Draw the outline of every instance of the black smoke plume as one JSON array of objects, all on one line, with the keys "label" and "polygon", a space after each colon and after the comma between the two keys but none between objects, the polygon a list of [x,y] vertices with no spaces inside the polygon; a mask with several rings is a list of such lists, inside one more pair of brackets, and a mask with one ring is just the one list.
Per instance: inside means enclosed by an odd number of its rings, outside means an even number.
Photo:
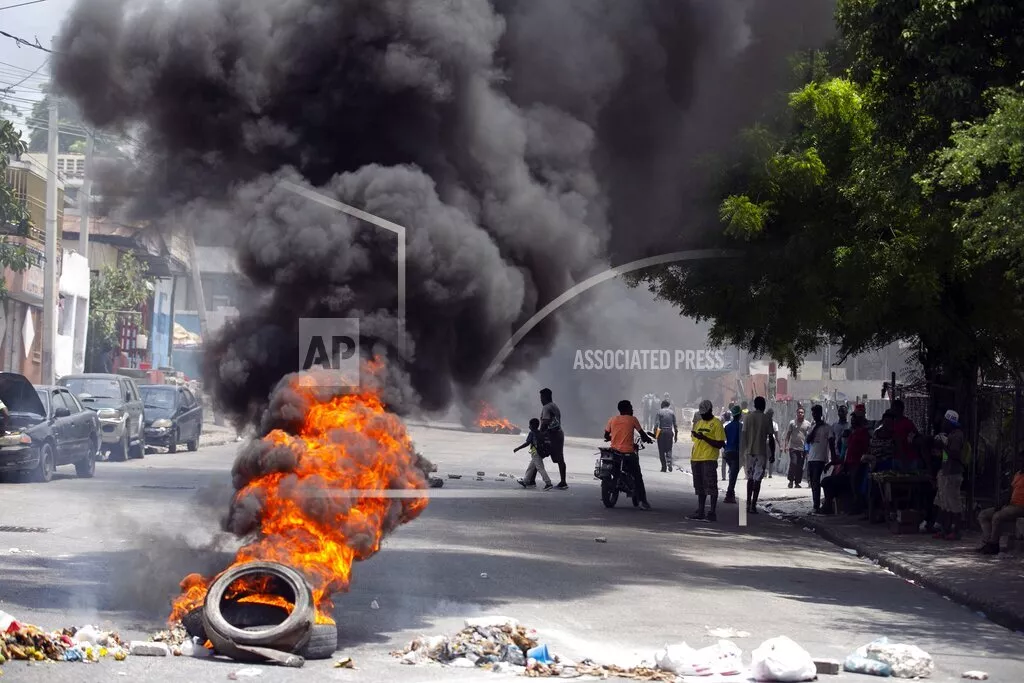
[{"label": "black smoke plume", "polygon": [[[476,386],[491,359],[518,326],[567,287],[609,264],[698,242],[702,224],[693,208],[704,185],[689,169],[694,157],[721,148],[782,80],[787,54],[829,35],[831,3],[818,0],[433,0],[182,0],[176,3],[80,0],[64,24],[53,63],[57,84],[95,126],[134,131],[140,147],[134,172],[124,176],[127,214],[231,244],[257,298],[207,348],[206,378],[222,410],[255,424],[280,378],[297,369],[299,317],[359,317],[365,347],[396,347],[396,238],[292,194],[277,181],[290,179],[408,228],[408,336],[414,360],[390,365],[391,405],[441,409]],[[551,317],[524,340],[506,367],[506,377],[533,366],[548,353],[559,329]]]}]

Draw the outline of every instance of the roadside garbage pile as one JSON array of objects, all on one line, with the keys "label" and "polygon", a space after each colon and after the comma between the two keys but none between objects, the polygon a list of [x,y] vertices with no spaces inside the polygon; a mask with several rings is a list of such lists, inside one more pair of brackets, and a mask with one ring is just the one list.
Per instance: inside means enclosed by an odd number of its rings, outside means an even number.
[{"label": "roadside garbage pile", "polygon": [[98,662],[102,658],[109,657],[122,662],[129,654],[128,645],[114,632],[101,631],[92,626],[77,628],[66,628],[59,631],[48,632],[37,626],[21,623],[5,612],[0,611],[0,665],[12,660],[36,661]]},{"label": "roadside garbage pile", "polygon": [[729,640],[721,639],[713,645],[696,649],[685,643],[666,645],[650,658],[638,658],[629,664],[604,664],[588,659],[576,662],[552,652],[535,631],[508,617],[486,617],[465,620],[465,628],[453,635],[420,636],[403,650],[391,653],[404,665],[436,664],[457,668],[476,668],[531,677],[591,677],[673,682],[698,680],[765,681],[796,683],[815,680],[822,675],[838,675],[843,668],[848,672],[898,678],[928,678],[935,671],[931,657],[917,646],[891,643],[884,637],[856,650],[844,662],[815,658],[794,641],[784,636],[767,640],[752,652],[750,666],[744,666],[742,649]]}]

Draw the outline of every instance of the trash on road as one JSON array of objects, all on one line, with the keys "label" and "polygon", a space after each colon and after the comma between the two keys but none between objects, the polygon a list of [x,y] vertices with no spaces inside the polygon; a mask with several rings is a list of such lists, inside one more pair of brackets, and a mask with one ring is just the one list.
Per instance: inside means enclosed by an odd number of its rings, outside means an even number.
[{"label": "trash on road", "polygon": [[784,636],[766,640],[753,652],[751,669],[755,679],[759,681],[775,681],[789,683],[814,680],[817,676],[817,668],[811,655],[794,641]]},{"label": "trash on road", "polygon": [[354,669],[354,663],[351,657],[346,657],[342,659],[335,662],[334,668],[339,668]]},{"label": "trash on road", "polygon": [[607,543],[608,541],[609,540],[605,537],[598,537],[594,540],[598,543]]},{"label": "trash on road", "polygon": [[892,669],[892,676],[902,678],[929,678],[935,668],[932,658],[928,653],[914,645],[884,642],[880,640],[867,645],[866,653],[869,658],[888,664]]},{"label": "trash on road", "polygon": [[410,665],[440,664],[447,667],[483,669],[500,673],[513,673],[530,677],[556,677],[573,678],[585,676],[603,679],[614,677],[648,681],[676,682],[676,674],[642,666],[628,669],[612,665],[601,665],[587,659],[577,663],[560,656],[538,640],[538,634],[509,617],[496,616],[467,619],[465,628],[453,635],[422,636],[413,641],[403,650],[391,653],[403,664]]},{"label": "trash on road", "polygon": [[739,647],[727,640],[720,640],[717,644],[696,650],[684,642],[673,645],[667,645],[655,654],[655,662],[658,670],[684,676],[732,676],[740,674],[743,670],[742,659],[742,652]]},{"label": "trash on road", "polygon": [[488,575],[486,572],[482,572],[480,575],[480,578],[485,579],[489,578],[488,577]]},{"label": "trash on road", "polygon": [[0,623],[5,625],[0,634],[0,664],[10,660],[36,661],[97,662],[102,658],[112,656],[120,662],[127,656],[126,646],[116,633],[100,631],[90,626],[79,642],[74,639],[80,629],[66,628],[58,632],[47,632],[37,626],[19,622],[11,615],[5,612],[0,612]]},{"label": "trash on road", "polygon": [[848,554],[854,556],[858,556],[859,554],[857,550],[852,548],[843,548],[843,551]]},{"label": "trash on road", "polygon": [[373,600],[370,605],[371,609],[374,610],[379,610],[380,606],[377,600]]},{"label": "trash on road", "polygon": [[986,680],[990,677],[986,672],[974,670],[962,673],[962,678],[972,680]]},{"label": "trash on road", "polygon": [[431,476],[429,479],[429,484],[430,488],[443,488],[444,484],[444,480],[439,477],[435,477]]},{"label": "trash on road", "polygon": [[837,660],[827,659],[815,659],[814,662],[818,675],[838,675],[842,667],[842,663]]},{"label": "trash on road", "polygon": [[486,476],[485,472],[483,471],[478,471],[477,474],[478,477],[482,477]]},{"label": "trash on road", "polygon": [[892,675],[892,670],[890,666],[884,663],[856,654],[852,654],[845,659],[844,664],[844,671],[851,673],[888,677]]},{"label": "trash on road", "polygon": [[447,476],[449,480],[450,479],[456,480],[461,479],[463,475],[459,474],[448,474]]},{"label": "trash on road", "polygon": [[129,653],[134,656],[170,656],[171,652],[169,647],[166,643],[149,641],[132,641],[129,648]]},{"label": "trash on road", "polygon": [[233,680],[239,680],[241,679],[258,677],[263,673],[261,669],[254,667],[246,667],[232,672],[228,674],[228,679]]},{"label": "trash on road", "polygon": [[750,633],[730,627],[724,627],[712,628],[705,626],[708,636],[721,639],[742,638],[750,637]]}]

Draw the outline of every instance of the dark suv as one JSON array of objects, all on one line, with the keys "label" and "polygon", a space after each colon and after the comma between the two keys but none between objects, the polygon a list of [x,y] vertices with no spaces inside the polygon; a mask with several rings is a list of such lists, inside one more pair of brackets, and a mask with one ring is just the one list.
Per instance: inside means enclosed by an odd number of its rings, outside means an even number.
[{"label": "dark suv", "polygon": [[122,461],[128,458],[143,458],[145,453],[144,408],[137,385],[133,379],[122,375],[97,373],[65,376],[59,379],[58,384],[69,389],[85,407],[96,412],[100,422],[103,450],[112,460]]}]

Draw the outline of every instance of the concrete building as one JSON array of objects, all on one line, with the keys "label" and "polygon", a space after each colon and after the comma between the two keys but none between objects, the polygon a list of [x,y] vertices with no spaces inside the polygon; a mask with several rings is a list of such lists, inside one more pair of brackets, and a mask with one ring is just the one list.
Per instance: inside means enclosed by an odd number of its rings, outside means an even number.
[{"label": "concrete building", "polygon": [[[35,163],[27,154],[23,159],[10,161],[5,179],[18,200],[22,202],[28,214],[28,222],[20,226],[0,226],[0,232],[4,233],[9,244],[25,247],[31,260],[27,270],[17,273],[6,267],[3,274],[7,290],[7,298],[0,307],[0,366],[3,370],[23,374],[32,382],[40,382],[42,366],[42,315],[43,311],[46,195],[47,170],[45,166]],[[57,214],[58,226],[63,217],[64,183],[58,180],[58,203]],[[58,234],[57,253],[58,282],[62,266],[62,242]]]},{"label": "concrete building", "polygon": [[63,257],[63,267],[59,283],[59,312],[57,320],[57,336],[54,354],[55,374],[59,376],[84,372],[87,340],[90,287],[90,276],[88,263],[84,256],[74,251],[65,251]]}]

